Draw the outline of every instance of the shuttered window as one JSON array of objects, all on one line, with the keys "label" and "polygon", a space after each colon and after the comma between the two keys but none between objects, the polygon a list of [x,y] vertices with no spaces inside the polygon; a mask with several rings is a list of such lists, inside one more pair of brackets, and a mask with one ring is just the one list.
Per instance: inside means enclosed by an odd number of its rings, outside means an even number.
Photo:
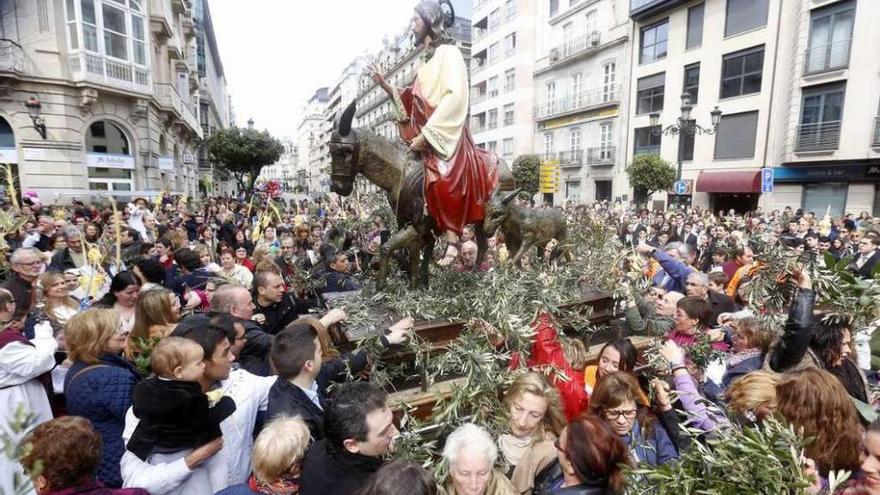
[{"label": "shuttered window", "polygon": [[731,159],[750,158],[754,157],[758,117],[758,111],[722,116],[718,129],[715,142],[715,159]]}]

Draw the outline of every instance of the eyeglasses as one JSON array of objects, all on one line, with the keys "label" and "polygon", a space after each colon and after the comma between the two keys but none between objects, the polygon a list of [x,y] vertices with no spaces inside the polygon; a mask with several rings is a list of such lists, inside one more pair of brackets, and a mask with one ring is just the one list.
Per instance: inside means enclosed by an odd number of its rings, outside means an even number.
[{"label": "eyeglasses", "polygon": [[620,409],[606,409],[604,412],[607,419],[612,420],[617,420],[622,416],[626,419],[632,419],[636,417],[637,413],[637,409],[622,410]]},{"label": "eyeglasses", "polygon": [[27,262],[20,262],[16,263],[16,264],[24,266],[37,266],[45,263],[41,260],[35,260],[37,261]]}]

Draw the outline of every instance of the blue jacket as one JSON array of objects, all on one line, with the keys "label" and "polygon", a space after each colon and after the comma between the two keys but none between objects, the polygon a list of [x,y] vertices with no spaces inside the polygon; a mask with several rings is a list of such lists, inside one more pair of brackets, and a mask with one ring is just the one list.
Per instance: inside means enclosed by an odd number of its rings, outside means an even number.
[{"label": "blue jacket", "polygon": [[654,422],[652,430],[652,434],[650,438],[644,438],[640,423],[637,419],[630,433],[624,436],[623,441],[629,448],[637,464],[647,464],[653,466],[664,464],[678,458],[679,454],[664,428],[659,422]]},{"label": "blue jacket", "polygon": [[662,270],[658,270],[652,280],[652,285],[664,288],[668,291],[675,291],[686,295],[686,278],[695,270],[691,267],[673,258],[665,252],[656,249],[653,254],[654,258],[660,263]]},{"label": "blue jacket", "polygon": [[100,365],[96,365],[77,376],[79,372],[89,365],[82,362],[75,362],[66,375],[64,387],[67,403],[68,414],[87,418],[102,437],[102,457],[95,477],[107,486],[113,488],[121,487],[120,460],[125,450],[122,438],[127,410],[132,404],[132,393],[134,386],[141,378],[134,367],[120,356],[105,355],[100,357]]}]

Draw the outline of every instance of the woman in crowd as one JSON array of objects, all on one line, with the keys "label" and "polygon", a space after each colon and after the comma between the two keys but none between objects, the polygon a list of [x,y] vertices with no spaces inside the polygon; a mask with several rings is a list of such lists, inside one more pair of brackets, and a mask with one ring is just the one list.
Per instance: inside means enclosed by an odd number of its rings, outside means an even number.
[{"label": "woman in crowd", "polygon": [[309,445],[310,440],[308,427],[301,419],[280,415],[267,424],[254,442],[252,458],[253,472],[246,483],[235,485],[220,491],[217,495],[293,495],[297,493],[302,460]]},{"label": "woman in crowd", "polygon": [[118,273],[112,278],[109,290],[98,302],[93,305],[96,308],[113,309],[118,313],[121,324],[120,331],[125,332],[127,334],[132,331],[135,323],[135,318],[136,304],[141,286],[141,281],[137,275],[130,271],[123,271]]},{"label": "woman in crowd", "polygon": [[[55,366],[54,353],[58,345],[53,335],[52,327],[48,324],[36,325],[35,330],[35,338],[29,341],[21,332],[19,322],[11,322],[16,306],[12,293],[5,289],[0,289],[0,321],[4,327],[0,334],[0,435],[7,435],[11,441],[19,441],[22,434],[13,432],[9,426],[15,420],[19,408],[33,415],[34,425],[49,420],[54,417],[42,378]],[[20,473],[20,469],[6,455],[0,454],[0,493],[14,493],[12,483],[12,473]]]},{"label": "woman in crowd", "polygon": [[401,492],[401,488],[405,486],[407,495],[436,495],[438,490],[430,474],[414,461],[396,460],[385,465],[375,473],[361,491],[356,495],[397,495]]},{"label": "woman in crowd", "polygon": [[626,447],[618,436],[611,429],[608,424],[595,416],[584,414],[572,421],[565,429],[556,444],[557,450],[557,461],[552,474],[540,488],[540,495],[618,495],[624,493],[624,478],[622,467],[629,464],[629,455]]},{"label": "woman in crowd", "polygon": [[465,423],[457,428],[447,437],[442,454],[449,466],[448,478],[441,484],[441,494],[446,495],[514,495],[519,493],[505,476],[494,467],[498,454],[498,449],[485,429],[472,423]]},{"label": "woman in crowd", "polygon": [[[220,263],[221,269],[219,275],[247,288],[250,289],[252,285],[253,275],[250,270],[241,265],[236,263],[235,255],[230,251],[222,251],[220,258]],[[239,250],[244,249],[239,247]]]},{"label": "woman in crowd", "polygon": [[843,495],[880,495],[880,419],[872,422],[862,440],[861,447],[860,463],[861,479],[857,479],[851,482],[849,488],[843,492]]},{"label": "woman in crowd", "polygon": [[210,225],[204,224],[198,228],[198,234],[199,242],[207,247],[211,262],[217,262],[217,255],[218,241],[213,230]]},{"label": "woman in crowd", "polygon": [[191,249],[198,255],[201,262],[201,267],[205,268],[213,272],[220,271],[220,266],[216,262],[220,260],[218,255],[212,255],[215,251],[204,244],[197,244]]},{"label": "woman in crowd", "polygon": [[136,305],[135,322],[132,330],[128,338],[127,357],[132,358],[144,350],[144,345],[148,349],[153,347],[152,343],[171,334],[175,328],[180,317],[180,301],[174,293],[166,289],[157,287],[143,292],[139,295]]},{"label": "woman in crowd", "polygon": [[829,372],[814,368],[810,368],[787,373],[776,387],[776,412],[802,434],[803,438],[813,438],[805,447],[805,456],[814,461],[820,475],[827,478],[829,471],[846,470],[856,472],[859,468],[860,445],[863,432],[856,409],[842,384]]},{"label": "woman in crowd", "polygon": [[591,398],[590,412],[608,422],[614,432],[621,437],[629,449],[635,464],[646,464],[653,465],[664,464],[678,458],[678,452],[665,429],[645,406],[638,406],[641,390],[635,377],[629,373],[619,371],[610,373],[602,378],[598,383]]},{"label": "woman in crowd", "polygon": [[549,382],[542,374],[534,372],[520,374],[505,394],[504,403],[507,408],[509,432],[501,435],[497,440],[507,465],[511,466],[507,473],[515,488],[517,493],[530,493],[541,473],[553,460],[555,456],[554,442],[566,424],[558,389]]},{"label": "woman in crowd", "polygon": [[66,396],[68,413],[89,419],[102,438],[101,460],[97,473],[97,479],[111,487],[121,487],[120,460],[125,449],[122,439],[126,412],[132,403],[131,392],[140,378],[136,369],[121,356],[126,346],[128,332],[122,328],[118,312],[107,309],[92,309],[77,314],[69,320],[65,333],[69,359],[73,363],[65,378],[64,391]]},{"label": "woman in crowd", "polygon": [[96,471],[102,461],[102,437],[85,418],[74,416],[66,416],[43,423],[36,427],[28,437],[30,448],[20,461],[26,471],[30,473],[37,495],[150,495],[147,491],[139,488],[109,489],[99,480],[95,480]]},{"label": "woman in crowd", "polygon": [[90,222],[85,224],[83,230],[86,241],[91,244],[97,243],[100,237],[100,229],[93,223]]},{"label": "woman in crowd", "polygon": [[768,371],[759,370],[751,372],[733,381],[729,388],[725,392],[724,397],[729,411],[753,423],[762,421],[776,409],[776,386],[780,383],[782,375]]},{"label": "woman in crowd", "polygon": [[48,244],[50,253],[53,255],[66,249],[67,245],[65,237],[61,233],[57,233],[50,236],[50,239]]},{"label": "woman in crowd", "polygon": [[57,335],[61,334],[65,325],[70,318],[79,311],[79,304],[69,294],[69,287],[65,279],[65,275],[57,272],[48,272],[40,276],[39,283],[42,288],[45,301],[44,311],[49,318]]},{"label": "woman in crowd", "polygon": [[[638,357],[638,352],[630,339],[626,338],[611,341],[605,344],[600,351],[597,364],[588,366],[584,369],[584,377],[585,387],[588,394],[592,394],[598,381],[609,374],[618,371],[632,372],[635,368]],[[647,398],[642,394],[640,403],[647,405],[648,403]]]},{"label": "woman in crowd", "polygon": [[254,247],[254,244],[251,240],[247,239],[245,231],[241,229],[235,229],[234,234],[232,245],[233,249],[237,249],[244,246],[246,255],[250,255],[253,251]]},{"label": "woman in crowd", "polygon": [[235,248],[235,263],[245,268],[253,274],[255,266],[255,263],[248,258],[249,254],[243,246],[240,245]]}]

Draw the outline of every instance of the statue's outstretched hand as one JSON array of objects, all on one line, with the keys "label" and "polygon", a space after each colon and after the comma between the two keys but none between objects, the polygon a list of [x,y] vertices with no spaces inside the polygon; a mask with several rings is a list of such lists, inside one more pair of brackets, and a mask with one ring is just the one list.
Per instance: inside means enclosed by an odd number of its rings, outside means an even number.
[{"label": "statue's outstretched hand", "polygon": [[390,86],[385,79],[383,75],[377,65],[373,64],[369,66],[369,69],[372,80],[387,92],[390,92]]},{"label": "statue's outstretched hand", "polygon": [[421,134],[417,135],[410,143],[410,148],[411,150],[420,152],[425,150],[428,146],[428,143],[425,137]]}]

